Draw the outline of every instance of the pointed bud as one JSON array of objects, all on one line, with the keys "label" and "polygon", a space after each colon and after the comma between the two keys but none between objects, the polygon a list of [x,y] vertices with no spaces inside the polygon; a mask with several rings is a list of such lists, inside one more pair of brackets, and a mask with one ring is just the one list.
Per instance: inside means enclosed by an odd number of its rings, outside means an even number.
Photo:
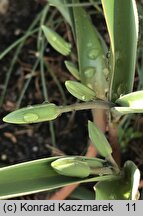
[{"label": "pointed bud", "polygon": [[89,176],[90,172],[90,169],[87,163],[86,162],[82,162],[78,160],[71,158],[60,158],[62,159],[58,159],[51,163],[52,168],[58,173],[62,175],[74,177],[84,178]]},{"label": "pointed bud", "polygon": [[65,84],[66,87],[69,92],[75,97],[83,101],[90,101],[95,99],[96,95],[94,91],[81,83],[74,81],[66,81]]},{"label": "pointed bud", "polygon": [[67,56],[68,55],[70,54],[71,50],[71,44],[65,41],[61,36],[51,29],[46,26],[43,25],[42,27],[43,33],[44,31],[45,36],[52,47],[57,51],[63,55]]},{"label": "pointed bud", "polygon": [[17,110],[12,112],[3,118],[3,121],[8,123],[21,124],[25,124],[41,122],[48,121],[52,120],[58,117],[60,113],[60,108],[54,104],[50,103],[51,104],[44,104],[32,106],[27,107],[23,108]]},{"label": "pointed bud", "polygon": [[70,73],[78,80],[80,80],[79,73],[78,69],[77,68],[73,63],[69,61],[65,61],[65,64]]},{"label": "pointed bud", "polygon": [[104,135],[100,130],[100,129],[96,127],[96,126],[93,122],[89,121],[88,122],[88,126],[89,136],[92,142],[100,155],[106,158],[107,158],[111,155],[112,151],[112,149],[110,145]]}]

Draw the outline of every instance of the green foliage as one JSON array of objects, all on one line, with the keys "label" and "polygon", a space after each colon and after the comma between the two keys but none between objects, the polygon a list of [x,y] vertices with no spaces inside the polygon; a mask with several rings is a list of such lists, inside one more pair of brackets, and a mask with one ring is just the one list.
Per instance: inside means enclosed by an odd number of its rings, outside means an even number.
[{"label": "green foliage", "polygon": [[[64,176],[59,174],[51,167],[51,163],[55,160],[56,160],[60,157],[53,157],[49,158],[46,158],[18,164],[1,168],[0,169],[0,199],[6,199],[25,195],[55,189],[63,186],[77,183],[92,182],[100,180],[104,180],[109,178],[108,176],[91,177],[85,178],[81,180],[81,178],[75,177]],[[114,176],[110,176],[110,178],[116,178]]]},{"label": "green foliage", "polygon": [[141,90],[142,91],[138,91],[122,96],[116,100],[116,104],[120,105],[118,106],[120,107],[115,107],[115,111],[116,109],[119,113],[123,114],[134,113],[142,113],[143,111],[143,91]]},{"label": "green foliage", "polygon": [[[80,4],[80,0],[65,1],[67,0],[57,1],[48,1],[53,4],[62,14],[71,27],[77,50],[77,67],[70,61],[65,61],[66,67],[76,79],[80,80],[80,82],[74,81],[66,81],[65,85],[68,91],[75,97],[86,102],[73,105],[65,106],[57,106],[51,103],[38,105],[19,109],[9,114],[2,119],[6,122],[19,124],[34,123],[52,120],[58,117],[61,113],[76,110],[100,108],[108,109],[111,114],[116,111],[121,114],[126,114],[130,113],[143,112],[143,91],[131,93],[132,89],[135,70],[135,66],[138,32],[138,17],[136,7],[135,0],[126,0],[123,5],[123,0],[112,0],[114,1],[101,0],[110,38],[111,46],[111,54],[108,66],[105,55],[106,45],[101,36],[95,28],[90,18],[86,12],[82,7],[75,7],[74,4]],[[106,138],[93,122],[89,121],[88,124],[89,137],[100,155],[105,158],[105,160],[83,157],[55,157],[33,161],[3,168],[0,168],[0,185],[1,189],[0,194],[0,198],[8,198],[31,193],[54,189],[62,186],[77,183],[100,181],[96,185],[96,199],[127,199],[132,200],[136,199],[140,176],[139,171],[132,161],[127,161],[122,170],[119,169],[112,156],[112,149]],[[52,29],[42,24],[42,29],[46,38],[52,47],[60,53],[66,56],[71,53],[71,45],[67,42],[57,33]],[[67,7],[66,3],[72,3],[74,7]],[[43,64],[41,60],[41,67],[43,72]],[[43,46],[41,52],[45,51]]]},{"label": "green foliage", "polygon": [[78,80],[80,80],[79,72],[77,68],[73,63],[69,61],[65,61],[65,64],[70,73]]},{"label": "green foliage", "polygon": [[35,123],[40,122],[52,120],[58,117],[60,113],[61,112],[59,107],[54,104],[51,103],[49,104],[46,103],[46,104],[31,106],[25,108],[19,109],[9,114],[5,117],[4,116],[3,121],[10,123],[21,124]]},{"label": "green foliage", "polygon": [[99,159],[93,159],[82,157],[68,157],[64,158],[58,159],[52,162],[51,165],[55,170],[58,173],[62,175],[76,177],[84,178],[90,176],[88,175],[92,174],[92,168],[93,166],[94,170],[97,168],[102,168],[103,166],[103,161]]},{"label": "green foliage", "polygon": [[121,174],[120,179],[111,180],[105,181],[100,182],[95,185],[96,195],[96,200],[134,200],[138,199],[138,188],[140,176],[140,172],[132,161],[127,161],[124,166],[124,168]]},{"label": "green foliage", "polygon": [[[90,19],[90,18],[86,12],[82,7],[73,7],[74,21],[75,27],[76,43],[78,54],[78,61],[80,74],[81,82],[94,89],[95,92],[98,98],[105,99],[106,97],[106,93],[108,89],[108,85],[107,78],[108,74],[103,73],[103,71],[109,72],[108,71],[106,67],[104,55],[104,50],[98,34]],[[76,3],[80,3],[78,2],[80,1],[76,0],[71,1],[75,4]]]},{"label": "green foliage", "polygon": [[122,95],[129,93],[132,91],[133,84],[135,71],[136,53],[137,49],[138,31],[138,16],[137,11],[136,4],[135,0],[128,0],[124,1],[124,6],[122,0],[115,0],[109,1],[105,0],[101,0],[103,8],[109,34],[110,37],[111,47],[110,65],[109,65],[111,73],[110,78],[110,86],[109,99],[114,101]]},{"label": "green foliage", "polygon": [[131,127],[125,128],[119,127],[118,132],[118,136],[120,147],[123,149],[121,150],[126,150],[127,147],[133,139],[136,139],[141,138],[142,134],[141,132],[137,131],[136,131]]},{"label": "green foliage", "polygon": [[65,55],[65,56],[70,54],[71,50],[71,44],[65,41],[61,36],[51,29],[46,26],[43,25],[42,27],[43,33],[44,31],[45,36],[52,47],[57,51],[63,55]]},{"label": "green foliage", "polygon": [[84,85],[81,83],[74,81],[66,81],[65,84],[66,87],[69,92],[75,97],[83,101],[90,101],[95,99],[96,95],[94,91],[88,87]]},{"label": "green foliage", "polygon": [[110,145],[107,140],[103,134],[100,130],[93,122],[89,121],[88,122],[88,126],[89,136],[92,142],[100,155],[106,158],[107,158],[111,155],[112,151],[112,149]]}]

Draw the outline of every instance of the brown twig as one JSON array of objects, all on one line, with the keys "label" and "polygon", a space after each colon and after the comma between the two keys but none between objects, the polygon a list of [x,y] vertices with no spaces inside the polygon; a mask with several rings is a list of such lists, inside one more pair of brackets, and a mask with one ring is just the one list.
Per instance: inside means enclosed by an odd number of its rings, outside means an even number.
[{"label": "brown twig", "polygon": [[120,151],[120,148],[118,142],[118,133],[117,135],[118,131],[117,132],[118,127],[117,124],[111,123],[110,123],[108,132],[109,134],[109,141],[112,147],[113,153],[113,157],[118,165],[119,167],[121,163]]},{"label": "brown twig", "polygon": [[139,187],[139,189],[143,188],[143,178],[140,182]]}]

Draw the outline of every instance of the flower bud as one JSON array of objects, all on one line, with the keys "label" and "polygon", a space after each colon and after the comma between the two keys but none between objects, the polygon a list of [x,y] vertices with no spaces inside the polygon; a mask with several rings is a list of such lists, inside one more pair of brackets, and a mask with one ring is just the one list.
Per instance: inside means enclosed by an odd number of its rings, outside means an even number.
[{"label": "flower bud", "polygon": [[4,123],[5,122],[17,124],[22,124],[35,123],[39,122],[48,121],[52,120],[58,117],[60,113],[60,108],[54,104],[50,103],[51,104],[44,104],[32,106],[27,107],[23,108],[17,110],[12,112],[3,118]]},{"label": "flower bud", "polygon": [[78,160],[71,158],[61,158],[59,159],[58,159],[51,163],[52,168],[58,173],[62,175],[67,176],[83,178],[88,177],[90,173],[90,168],[86,162],[82,162]]},{"label": "flower bud", "polygon": [[66,87],[69,92],[75,97],[83,101],[90,101],[95,99],[96,95],[94,91],[88,87],[84,85],[81,83],[74,81],[66,81],[65,84]]},{"label": "flower bud", "polygon": [[43,25],[42,27],[43,33],[44,31],[45,36],[52,47],[57,51],[63,55],[67,56],[68,55],[70,54],[71,50],[71,44],[65,41],[61,36],[51,29],[46,26]]}]

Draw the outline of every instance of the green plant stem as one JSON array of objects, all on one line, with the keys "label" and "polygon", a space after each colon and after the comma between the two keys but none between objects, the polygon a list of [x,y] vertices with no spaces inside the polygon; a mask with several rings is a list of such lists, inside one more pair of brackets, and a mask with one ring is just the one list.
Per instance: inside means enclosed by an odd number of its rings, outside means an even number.
[{"label": "green plant stem", "polygon": [[114,172],[113,169],[112,169],[109,167],[103,167],[99,168],[90,168],[91,170],[91,174],[96,175],[102,176],[103,175],[110,175],[111,173],[111,176]]},{"label": "green plant stem", "polygon": [[[83,3],[78,3],[72,4],[74,3],[63,4],[65,3],[54,4],[50,3],[49,5],[51,6],[58,7],[56,6],[69,7],[83,7],[92,6],[93,4],[93,3],[87,2]],[[96,3],[94,3],[94,4],[95,4]]]},{"label": "green plant stem", "polygon": [[112,103],[100,100],[96,99],[98,100],[93,101],[95,102],[90,102],[78,103],[70,105],[64,106],[60,106],[61,112],[62,113],[64,113],[74,111],[81,110],[96,109],[109,109],[114,106],[113,105]]},{"label": "green plant stem", "polygon": [[117,174],[118,172],[119,174],[120,170],[117,164],[111,154],[108,158],[105,159],[110,162],[113,166],[114,169]]}]

